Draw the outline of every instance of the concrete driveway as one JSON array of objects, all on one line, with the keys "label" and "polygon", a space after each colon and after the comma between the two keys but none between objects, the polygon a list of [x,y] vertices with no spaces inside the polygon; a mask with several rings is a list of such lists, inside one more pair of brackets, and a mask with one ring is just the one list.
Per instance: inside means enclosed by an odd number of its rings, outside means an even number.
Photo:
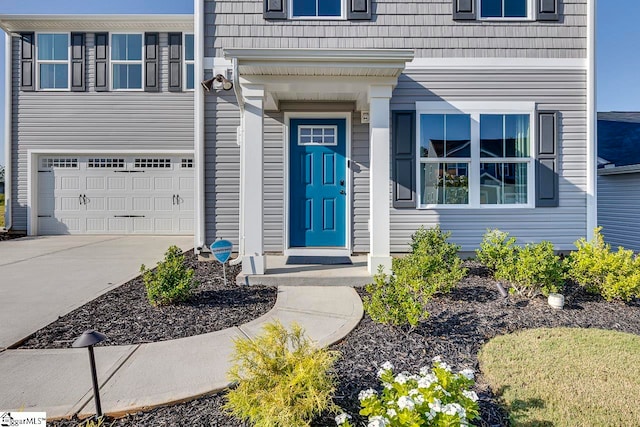
[{"label": "concrete driveway", "polygon": [[168,247],[175,244],[185,250],[193,248],[193,236],[86,236],[42,236],[0,242],[0,350],[11,346],[65,314],[106,292],[128,281],[137,275],[141,264],[153,266],[160,260]]}]

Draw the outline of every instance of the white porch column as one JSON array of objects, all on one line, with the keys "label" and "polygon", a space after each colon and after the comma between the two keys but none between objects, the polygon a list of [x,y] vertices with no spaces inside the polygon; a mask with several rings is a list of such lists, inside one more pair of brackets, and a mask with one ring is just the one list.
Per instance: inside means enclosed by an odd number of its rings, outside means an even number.
[{"label": "white porch column", "polygon": [[244,252],[242,256],[242,274],[264,274],[266,269],[266,263],[263,246],[263,118],[264,88],[260,85],[247,85],[242,87],[242,92],[244,100],[244,109],[243,116],[244,136],[241,149],[242,175],[241,195],[243,212],[241,216],[243,222],[240,226],[241,230],[241,237],[244,241]]},{"label": "white porch column", "polygon": [[368,256],[368,270],[371,275],[377,272],[378,266],[382,265],[388,273],[391,269],[390,242],[390,114],[389,102],[392,94],[392,87],[388,85],[382,86],[370,86],[369,90],[370,120],[370,218],[369,226],[370,236],[370,252]]}]

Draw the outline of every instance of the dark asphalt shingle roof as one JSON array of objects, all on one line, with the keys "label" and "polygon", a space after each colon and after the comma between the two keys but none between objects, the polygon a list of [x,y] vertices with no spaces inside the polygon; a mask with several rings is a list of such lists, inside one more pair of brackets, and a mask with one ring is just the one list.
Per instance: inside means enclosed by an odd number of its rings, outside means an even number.
[{"label": "dark asphalt shingle roof", "polygon": [[616,166],[623,166],[640,164],[640,112],[610,112],[606,113],[598,113],[598,157],[606,160]]}]

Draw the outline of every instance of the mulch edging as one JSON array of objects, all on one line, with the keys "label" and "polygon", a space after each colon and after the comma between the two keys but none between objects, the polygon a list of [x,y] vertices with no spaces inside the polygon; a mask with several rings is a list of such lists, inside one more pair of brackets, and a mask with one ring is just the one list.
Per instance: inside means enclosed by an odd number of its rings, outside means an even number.
[{"label": "mulch edging", "polygon": [[[465,262],[470,273],[451,294],[435,298],[429,305],[430,318],[411,331],[377,324],[366,315],[357,327],[342,341],[330,347],[343,353],[335,368],[340,382],[334,401],[358,420],[359,403],[357,398],[359,391],[370,387],[379,388],[376,373],[379,366],[386,361],[391,361],[398,371],[406,370],[415,373],[420,367],[430,364],[433,357],[439,355],[456,369],[471,368],[478,370],[477,354],[482,345],[493,337],[523,329],[543,327],[575,327],[611,329],[640,335],[640,300],[629,303],[607,303],[599,297],[587,294],[578,286],[571,284],[564,291],[566,302],[564,310],[555,310],[549,307],[543,297],[528,299],[512,295],[506,300],[499,295],[494,281],[483,267],[473,262]],[[176,425],[242,427],[246,425],[224,414],[224,395],[220,394],[173,406],[158,408],[144,413],[134,414],[114,421],[114,426],[141,426]],[[507,417],[480,373],[477,379],[476,391],[480,398],[482,420],[476,423],[481,426],[508,426]],[[314,426],[336,426],[331,414],[315,420]],[[76,426],[74,422],[59,422],[50,424],[59,427]]]},{"label": "mulch edging", "polygon": [[278,289],[271,287],[256,286],[248,287],[235,285],[235,278],[240,271],[240,266],[227,266],[227,286],[224,285],[221,263],[213,262],[198,262],[197,257],[191,250],[185,253],[186,264],[195,270],[195,277],[200,283],[189,300],[175,305],[154,307],[148,302],[142,279],[138,277],[90,302],[53,322],[37,332],[22,344],[19,348],[69,348],[74,340],[85,330],[94,329],[107,335],[109,339],[103,345],[121,345],[136,344],[182,338],[217,331],[246,323],[268,312],[275,304]]}]

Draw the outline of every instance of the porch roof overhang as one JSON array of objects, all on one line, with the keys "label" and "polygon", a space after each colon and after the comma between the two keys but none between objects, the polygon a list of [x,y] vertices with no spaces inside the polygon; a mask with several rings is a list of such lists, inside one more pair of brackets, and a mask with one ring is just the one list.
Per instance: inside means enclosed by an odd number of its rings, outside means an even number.
[{"label": "porch roof overhang", "polygon": [[265,93],[265,110],[278,110],[280,101],[355,101],[357,110],[365,110],[368,103],[369,88],[373,85],[388,85],[395,86],[407,63],[414,59],[414,50],[402,49],[224,49],[225,58],[231,60],[234,65],[234,76],[241,89],[257,85],[263,86]]}]

